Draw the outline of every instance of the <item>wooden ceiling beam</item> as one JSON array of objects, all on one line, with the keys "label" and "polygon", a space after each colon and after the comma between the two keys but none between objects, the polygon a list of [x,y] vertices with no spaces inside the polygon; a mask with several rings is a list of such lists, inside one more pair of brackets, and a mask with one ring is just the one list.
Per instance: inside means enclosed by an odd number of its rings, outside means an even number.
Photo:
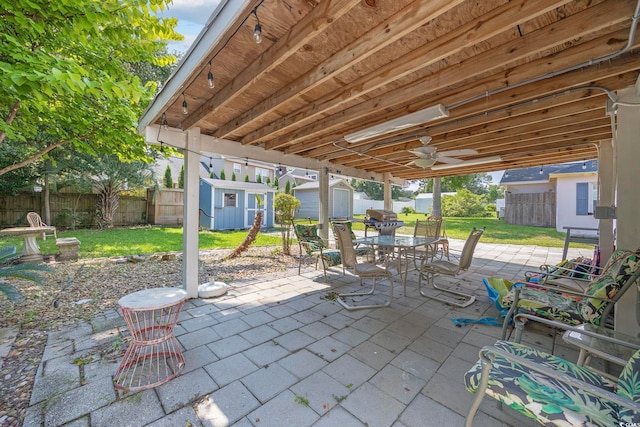
[{"label": "wooden ceiling beam", "polygon": [[361,0],[327,0],[320,3],[294,26],[288,34],[280,39],[267,50],[263,55],[258,57],[235,78],[230,81],[218,92],[187,117],[182,123],[182,128],[187,129],[195,125],[208,114],[229,103],[244,92],[248,88],[257,82],[266,74],[273,70],[293,55],[309,41],[328,29],[334,21],[346,14],[353,8],[361,4]]},{"label": "wooden ceiling beam", "polygon": [[[301,137],[311,136],[353,120],[365,118],[366,122],[357,123],[356,127],[366,127],[376,122],[400,116],[414,111],[413,106],[397,108],[409,99],[428,93],[433,93],[434,87],[440,89],[457,84],[478,75],[478,70],[483,70],[481,74],[491,74],[546,51],[552,51],[554,47],[589,35],[594,32],[628,21],[628,17],[621,14],[619,9],[599,4],[548,26],[473,57],[457,68],[451,66],[425,79],[417,85],[411,84],[387,94],[374,98],[322,120],[317,120],[319,115],[346,103],[354,100],[397,79],[397,75],[403,75],[403,64],[410,61],[403,58],[345,86],[341,96],[330,94],[246,136],[242,142],[264,139],[268,134],[288,132],[285,137],[277,137],[266,142],[266,149],[275,149]],[[629,7],[629,15],[633,10],[633,1],[625,0],[621,7]],[[384,118],[371,115],[374,111],[383,111]],[[313,123],[291,131],[291,128],[309,122]],[[541,75],[537,70],[531,70],[532,75]],[[384,110],[396,107],[393,113]],[[416,90],[418,85],[424,90]],[[421,57],[423,68],[425,61]]]}]

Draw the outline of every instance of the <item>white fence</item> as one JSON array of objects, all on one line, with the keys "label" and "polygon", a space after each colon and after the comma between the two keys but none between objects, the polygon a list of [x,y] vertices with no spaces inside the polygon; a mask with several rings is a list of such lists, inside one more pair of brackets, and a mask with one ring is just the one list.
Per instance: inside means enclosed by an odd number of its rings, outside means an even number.
[{"label": "white fence", "polygon": [[[364,215],[367,209],[377,209],[379,210],[384,209],[384,201],[380,200],[373,200],[353,199],[353,215]],[[415,200],[405,202],[393,201],[392,210],[397,213],[401,213],[402,209],[407,206],[415,209]]]}]

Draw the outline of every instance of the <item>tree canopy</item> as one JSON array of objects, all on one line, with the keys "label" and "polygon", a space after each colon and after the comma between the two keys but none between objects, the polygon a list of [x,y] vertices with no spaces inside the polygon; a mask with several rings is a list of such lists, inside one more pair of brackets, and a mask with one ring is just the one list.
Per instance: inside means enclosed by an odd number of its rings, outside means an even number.
[{"label": "tree canopy", "polygon": [[[491,176],[486,173],[479,173],[475,174],[445,177],[441,178],[441,192],[454,192],[463,189],[468,190],[475,194],[485,194],[488,190],[488,185],[491,181]],[[428,179],[423,181],[420,189],[424,192],[432,192],[433,186],[433,179]]]},{"label": "tree canopy", "polygon": [[5,153],[11,150],[16,154],[10,162],[0,164],[0,175],[33,163],[47,156],[50,151],[62,145],[69,145],[76,151],[93,155],[116,153],[120,159],[139,159],[145,156],[144,140],[135,130],[138,118],[156,90],[156,82],[142,82],[138,75],[143,64],[165,66],[174,62],[176,57],[166,53],[166,41],[183,38],[173,30],[178,21],[173,18],[158,18],[153,14],[167,7],[167,0],[61,0],[54,2],[42,0],[17,0],[2,3],[0,11],[0,82],[0,150]]},{"label": "tree canopy", "polygon": [[[350,184],[354,189],[356,191],[364,192],[371,200],[384,200],[384,185],[381,183],[370,181],[356,179],[352,179]],[[405,190],[398,186],[394,185],[392,187],[392,198],[395,199],[402,197],[412,198],[412,192]]]}]

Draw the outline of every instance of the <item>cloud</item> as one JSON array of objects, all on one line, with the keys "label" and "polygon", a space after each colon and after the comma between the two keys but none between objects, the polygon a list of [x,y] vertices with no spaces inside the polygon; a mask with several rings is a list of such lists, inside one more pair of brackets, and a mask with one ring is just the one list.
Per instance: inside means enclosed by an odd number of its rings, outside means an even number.
[{"label": "cloud", "polygon": [[178,18],[179,21],[187,21],[200,26],[200,28],[205,24],[210,16],[219,4],[220,0],[174,0],[161,15],[162,16]]}]

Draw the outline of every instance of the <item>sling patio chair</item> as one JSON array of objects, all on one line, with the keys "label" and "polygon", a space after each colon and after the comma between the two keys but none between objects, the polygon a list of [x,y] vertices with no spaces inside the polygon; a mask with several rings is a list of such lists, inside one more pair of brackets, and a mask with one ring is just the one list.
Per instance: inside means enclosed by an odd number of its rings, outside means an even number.
[{"label": "sling patio chair", "polygon": [[[366,245],[362,245],[358,243],[353,243],[354,240],[356,240],[356,236],[353,230],[353,224],[351,220],[345,219],[331,219],[332,228],[335,224],[342,224],[346,225],[349,231],[352,242],[351,244],[354,248],[356,252],[357,256],[372,256],[373,252],[371,247]],[[336,243],[336,249],[339,249],[340,245],[340,241],[336,238],[335,245]],[[343,274],[344,272],[344,264],[343,266]]]},{"label": "sling patio chair", "polygon": [[439,239],[436,246],[436,256],[439,251],[441,254],[441,258],[446,257],[448,261],[450,258],[449,241],[446,232],[446,224],[444,220],[441,216],[436,216],[430,215],[427,219],[440,220],[440,232]]},{"label": "sling patio chair", "polygon": [[301,275],[301,268],[302,260],[305,255],[314,257],[317,270],[319,260],[322,262],[324,277],[324,281],[327,282],[327,268],[337,265],[342,263],[339,250],[329,248],[327,243],[318,234],[317,224],[305,224],[293,223],[293,227],[299,246],[300,252],[298,274]]},{"label": "sling patio chair", "polygon": [[[29,223],[30,227],[47,227],[47,224],[45,224],[38,213],[34,212],[29,212],[26,217],[28,223]],[[57,238],[57,235],[55,227],[52,227],[52,232],[54,236],[54,239]],[[43,240],[46,240],[46,233],[44,232],[42,234],[43,236]]]},{"label": "sling patio chair", "polygon": [[463,376],[468,391],[477,394],[466,419],[466,427],[471,427],[476,413],[486,394],[545,426],[596,426],[603,427],[640,425],[640,350],[636,351],[624,367],[616,382],[591,370],[550,354],[513,342],[499,341],[493,346],[486,346],[480,352],[480,360]]},{"label": "sling patio chair", "polygon": [[[419,270],[419,280],[418,285],[420,295],[443,302],[461,307],[467,307],[475,301],[475,296],[452,290],[439,287],[434,280],[436,276],[441,275],[456,276],[467,270],[470,267],[476,246],[485,229],[477,229],[474,227],[466,240],[457,263],[447,260],[440,259],[428,261],[422,264]],[[452,294],[453,298],[443,298],[436,295],[431,295],[425,294],[422,290],[422,282],[423,278],[435,289],[443,293]]]},{"label": "sling patio chair", "polygon": [[576,292],[554,286],[548,286],[537,284],[517,284],[511,287],[510,291],[502,299],[503,306],[510,307],[503,324],[502,339],[506,338],[510,324],[514,323],[516,332],[515,341],[520,342],[526,321],[532,321],[543,323],[556,329],[564,329],[581,324],[590,323],[596,326],[604,326],[616,303],[633,284],[637,282],[640,275],[640,257],[637,252],[621,249],[616,249],[604,267],[601,274],[590,282],[584,293]]},{"label": "sling patio chair", "polygon": [[[442,220],[441,218],[435,218],[429,217],[424,220],[416,220],[413,237],[435,238],[439,239]],[[419,264],[422,264],[427,261],[431,261],[435,257],[439,243],[437,242],[422,248],[416,248],[413,252],[412,257],[416,268],[419,268]]]},{"label": "sling patio chair", "polygon": [[[338,294],[337,302],[348,310],[386,307],[390,306],[393,299],[393,279],[391,273],[386,269],[371,262],[359,262],[357,259],[357,253],[352,244],[351,235],[349,230],[346,224],[334,223],[333,229],[336,241],[340,248],[340,253],[343,266],[352,271],[354,275],[358,276],[362,285],[363,279],[372,279],[373,282],[370,291],[364,292],[346,293]],[[382,304],[354,305],[349,305],[343,298],[357,296],[369,296],[374,294],[376,286],[377,279],[387,279],[389,282],[389,297],[388,301]]]}]

